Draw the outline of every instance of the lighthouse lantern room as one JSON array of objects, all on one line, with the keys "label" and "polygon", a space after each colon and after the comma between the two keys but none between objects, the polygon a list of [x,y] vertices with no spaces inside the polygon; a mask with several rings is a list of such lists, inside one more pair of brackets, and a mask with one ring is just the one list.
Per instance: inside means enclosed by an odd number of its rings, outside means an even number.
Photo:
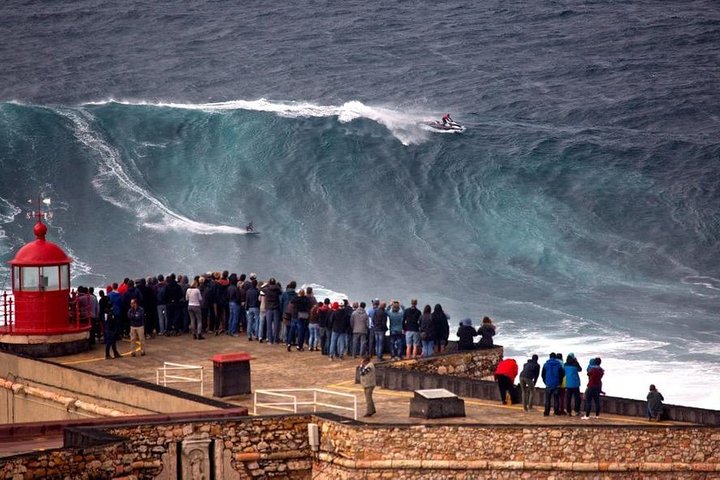
[{"label": "lighthouse lantern room", "polygon": [[14,311],[13,319],[0,328],[0,349],[40,357],[56,356],[74,353],[89,349],[90,319],[78,316],[70,306],[70,266],[71,260],[59,246],[45,239],[47,227],[42,221],[44,215],[38,204],[38,210],[32,215],[38,219],[33,229],[36,239],[20,248],[14,259],[10,261],[12,269],[12,288]]}]

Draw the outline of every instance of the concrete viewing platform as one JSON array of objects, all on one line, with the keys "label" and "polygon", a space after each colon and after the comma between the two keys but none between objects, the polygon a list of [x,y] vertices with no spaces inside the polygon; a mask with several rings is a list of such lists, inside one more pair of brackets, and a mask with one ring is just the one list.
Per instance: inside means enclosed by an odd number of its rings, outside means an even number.
[{"label": "concrete viewing platform", "polygon": [[[542,416],[542,405],[534,407],[532,412],[524,412],[521,405],[506,406],[497,401],[465,398],[466,416],[458,418],[422,419],[409,417],[410,401],[414,393],[376,388],[374,394],[377,414],[369,418],[362,418],[365,408],[362,388],[355,384],[355,370],[361,359],[330,360],[316,351],[298,351],[294,348],[289,352],[284,344],[272,344],[249,341],[245,336],[233,337],[227,335],[209,336],[204,340],[193,340],[189,334],[175,337],[156,337],[146,341],[146,356],[131,357],[129,341],[117,342],[123,358],[104,360],[104,346],[96,346],[90,351],[48,360],[55,363],[107,376],[125,376],[155,384],[157,369],[167,362],[204,367],[204,396],[212,398],[213,388],[213,356],[220,354],[246,352],[252,356],[251,365],[252,391],[279,389],[324,389],[357,395],[359,420],[370,423],[411,424],[454,423],[477,424],[516,424],[555,425],[648,424],[646,418],[602,414],[587,421],[575,416]],[[245,394],[218,399],[229,403],[246,406],[252,415],[254,408],[254,394]],[[178,383],[169,387],[200,395],[200,389],[197,383]],[[277,410],[259,409],[257,415],[285,413]],[[328,410],[333,413],[350,416],[347,412]],[[680,422],[662,422],[667,425]]]}]

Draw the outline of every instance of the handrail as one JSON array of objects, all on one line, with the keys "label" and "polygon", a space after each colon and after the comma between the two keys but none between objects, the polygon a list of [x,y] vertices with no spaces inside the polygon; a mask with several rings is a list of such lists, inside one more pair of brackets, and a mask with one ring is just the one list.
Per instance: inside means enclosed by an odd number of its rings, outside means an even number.
[{"label": "handrail", "polygon": [[[289,412],[298,413],[298,406],[313,406],[313,412],[317,412],[317,406],[353,412],[353,419],[357,420],[357,397],[353,394],[346,393],[323,389],[308,388],[306,389],[285,389],[255,390],[254,395],[254,407],[253,414],[257,415],[258,407],[262,407]],[[322,402],[317,401],[318,394],[324,394],[341,397],[350,398],[354,401],[352,407]],[[258,394],[279,397],[292,400],[283,402],[268,402],[262,403],[258,402]],[[298,396],[283,392],[306,393],[313,392],[312,401],[308,400],[304,400],[298,401]],[[291,405],[293,408],[286,408]]]},{"label": "handrail", "polygon": [[[200,395],[204,397],[204,367],[200,366],[188,365],[169,362],[164,362],[162,367],[157,368],[156,373],[156,384],[160,385],[160,372],[162,371],[163,375],[162,380],[163,387],[170,383],[200,383]],[[199,371],[200,375],[199,379],[196,377],[190,377],[179,375],[168,374],[168,372],[191,371]]]},{"label": "handrail", "polygon": [[14,324],[14,296],[7,291],[2,291],[0,303],[2,304],[2,311],[0,314],[2,317],[0,322],[0,326],[8,333],[12,333]]}]

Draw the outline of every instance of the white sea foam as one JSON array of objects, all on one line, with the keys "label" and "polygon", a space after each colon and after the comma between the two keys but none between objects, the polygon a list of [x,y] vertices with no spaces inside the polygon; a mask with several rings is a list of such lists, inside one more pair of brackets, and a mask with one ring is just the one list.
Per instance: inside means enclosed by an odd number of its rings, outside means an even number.
[{"label": "white sea foam", "polygon": [[711,290],[720,290],[720,279],[712,277],[706,276],[688,276],[681,279],[682,283],[692,285],[696,285],[704,287]]},{"label": "white sea foam", "polygon": [[[569,335],[562,331],[551,337],[527,331],[514,334],[500,341],[506,345],[506,356],[515,358],[521,366],[528,357],[535,353],[539,355],[541,366],[551,351],[563,353],[565,357],[572,352],[579,359],[584,371],[591,357],[602,357],[602,366],[606,372],[603,382],[604,391],[609,395],[644,400],[647,394],[649,384],[654,383],[666,398],[666,403],[715,409],[720,399],[720,390],[709,388],[707,379],[720,376],[720,363],[711,361],[672,361],[665,349],[671,343],[634,338],[627,336],[591,336]],[[711,344],[697,343],[688,346],[688,353],[718,354]],[[587,377],[581,376],[584,385]]]},{"label": "white sea foam", "polygon": [[62,108],[55,111],[72,122],[75,136],[81,143],[97,153],[98,165],[98,172],[93,181],[94,186],[103,199],[122,209],[128,209],[137,215],[142,226],[155,229],[169,229],[205,235],[218,234],[246,234],[246,229],[227,225],[216,225],[197,221],[173,211],[157,198],[135,178],[141,177],[141,173],[135,168],[132,161],[123,162],[120,152],[105,141],[99,133],[91,127],[93,116],[88,111]]},{"label": "white sea foam", "polygon": [[130,105],[147,105],[152,106],[217,112],[241,110],[251,111],[268,112],[281,116],[290,118],[313,117],[337,117],[339,122],[347,123],[360,118],[366,118],[384,126],[404,145],[416,144],[421,143],[429,138],[429,133],[424,123],[438,115],[432,113],[424,112],[402,111],[393,108],[381,106],[370,106],[358,101],[349,101],[339,106],[327,105],[320,105],[307,102],[277,102],[262,98],[257,100],[235,100],[224,102],[197,104],[166,102],[142,102],[109,100],[100,102],[88,103],[92,105],[103,105],[109,103],[116,103]]},{"label": "white sea foam", "polygon": [[326,298],[329,298],[331,302],[341,302],[346,299],[348,299],[348,295],[338,292],[336,292],[323,286],[318,284],[311,283],[301,285],[301,288],[305,289],[308,287],[313,287],[313,294],[318,301],[322,301]]},{"label": "white sea foam", "polygon": [[20,213],[21,213],[21,209],[13,204],[9,201],[1,197],[0,198],[0,223],[4,224],[13,222],[15,217]]},{"label": "white sea foam", "polygon": [[720,377],[720,367],[717,363],[703,362],[643,361],[609,357],[602,357],[602,366],[605,370],[603,381],[603,387],[608,395],[644,400],[648,392],[648,388],[651,383],[656,385],[659,391],[663,393],[666,403],[712,409],[716,409],[720,401],[720,390],[713,388],[712,379]]}]

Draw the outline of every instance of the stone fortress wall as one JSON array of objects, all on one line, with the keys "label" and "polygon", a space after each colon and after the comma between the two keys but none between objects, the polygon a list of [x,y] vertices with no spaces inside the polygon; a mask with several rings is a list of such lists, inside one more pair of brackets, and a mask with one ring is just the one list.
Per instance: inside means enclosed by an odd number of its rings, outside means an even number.
[{"label": "stone fortress wall", "polygon": [[[65,438],[65,448],[0,459],[0,478],[107,478],[170,479],[207,478],[230,479],[273,478],[306,479],[398,478],[584,478],[636,479],[645,478],[682,479],[720,478],[720,429],[715,427],[646,425],[639,426],[425,425],[370,425],[327,414],[186,420],[130,425],[67,428]],[[308,432],[308,424],[317,425],[319,434],[317,449],[313,449]]]}]

